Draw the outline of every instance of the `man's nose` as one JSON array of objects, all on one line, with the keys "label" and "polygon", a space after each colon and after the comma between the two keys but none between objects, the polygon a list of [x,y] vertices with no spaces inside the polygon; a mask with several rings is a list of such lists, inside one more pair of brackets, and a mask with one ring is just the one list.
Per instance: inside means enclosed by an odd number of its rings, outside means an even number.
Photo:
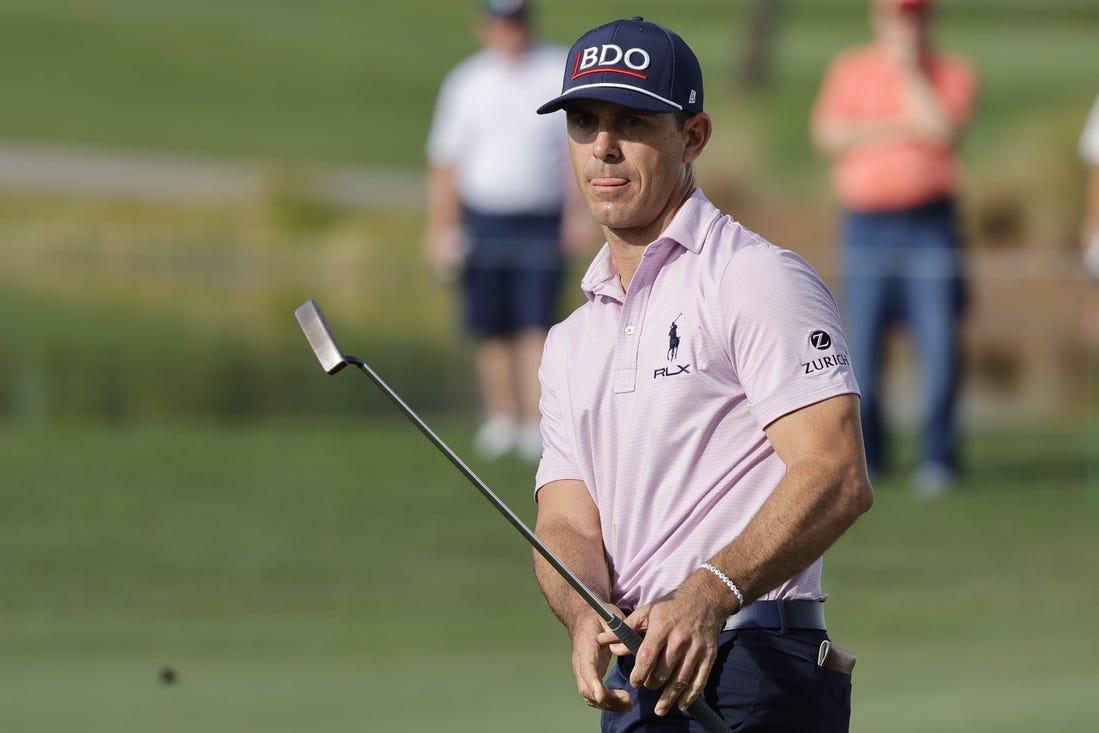
[{"label": "man's nose", "polygon": [[593,155],[602,161],[615,160],[619,158],[621,153],[618,140],[611,130],[604,127],[599,130],[596,135],[593,147]]}]

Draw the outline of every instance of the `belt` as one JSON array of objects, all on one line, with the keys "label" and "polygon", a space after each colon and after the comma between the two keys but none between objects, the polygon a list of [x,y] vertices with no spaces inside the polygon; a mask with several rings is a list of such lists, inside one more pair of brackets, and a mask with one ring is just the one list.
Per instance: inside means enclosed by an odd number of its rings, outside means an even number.
[{"label": "belt", "polygon": [[785,631],[795,629],[826,630],[823,606],[823,602],[799,600],[787,601],[772,601],[755,601],[728,618],[722,630],[727,631],[738,629],[772,629]]}]

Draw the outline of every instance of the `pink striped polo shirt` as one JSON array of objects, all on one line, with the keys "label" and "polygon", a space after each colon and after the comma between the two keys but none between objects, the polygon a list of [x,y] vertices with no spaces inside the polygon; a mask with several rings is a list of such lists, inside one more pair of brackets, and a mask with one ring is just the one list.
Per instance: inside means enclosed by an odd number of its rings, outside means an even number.
[{"label": "pink striped polo shirt", "polygon": [[[603,539],[612,573],[612,603],[632,609],[665,595],[741,532],[787,471],[762,430],[779,416],[833,396],[857,391],[835,301],[812,267],[803,258],[768,242],[719,211],[697,188],[659,239],[647,246],[628,293],[623,292],[606,244],[581,281],[588,301],[550,331],[540,371],[544,453],[536,475],[536,492],[552,480],[583,480],[599,508]],[[769,599],[824,599],[820,581],[822,562],[820,558],[808,568],[762,597]]]}]

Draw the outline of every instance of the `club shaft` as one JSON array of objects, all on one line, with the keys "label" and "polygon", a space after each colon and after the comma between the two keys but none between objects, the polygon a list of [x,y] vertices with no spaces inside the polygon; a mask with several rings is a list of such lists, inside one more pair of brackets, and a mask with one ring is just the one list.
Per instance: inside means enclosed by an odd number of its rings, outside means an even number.
[{"label": "club shaft", "polygon": [[618,618],[538,537],[430,427],[369,365],[355,361],[356,365],[372,379],[375,383],[401,410],[417,427],[515,528],[528,542],[584,599],[608,624]]},{"label": "club shaft", "polygon": [[[538,537],[431,428],[371,367],[360,360],[352,357],[344,357],[363,371],[418,428],[482,494],[600,617],[634,655],[638,653],[642,640],[639,634],[608,608]],[[730,733],[730,728],[700,696],[688,707],[687,712],[709,733]]]}]

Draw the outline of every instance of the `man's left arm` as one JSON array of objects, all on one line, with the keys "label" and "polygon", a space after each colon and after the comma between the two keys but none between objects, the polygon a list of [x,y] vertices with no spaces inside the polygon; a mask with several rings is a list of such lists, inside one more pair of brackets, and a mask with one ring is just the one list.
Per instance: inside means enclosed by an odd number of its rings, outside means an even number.
[{"label": "man's left arm", "polygon": [[[847,394],[831,398],[785,415],[764,428],[766,435],[787,468],[787,474],[742,534],[714,557],[713,563],[737,583],[748,602],[762,595],[812,564],[873,504],[873,492],[867,472],[857,395]],[[711,583],[705,571],[696,578],[717,590],[729,591],[721,582]]]},{"label": "man's left arm", "polygon": [[[859,416],[859,396],[849,393],[827,399],[777,418],[764,431],[788,470],[764,505],[738,537],[709,560],[740,587],[748,603],[807,568],[872,505],[873,493],[867,473]],[[716,655],[716,640],[724,619],[738,609],[739,603],[728,587],[712,573],[701,568],[690,575],[676,591],[633,614],[626,622],[645,635],[631,678],[631,685],[665,689],[655,711],[664,715],[674,704],[684,709],[700,695]],[[625,653],[625,649],[611,647],[614,653]]]}]

